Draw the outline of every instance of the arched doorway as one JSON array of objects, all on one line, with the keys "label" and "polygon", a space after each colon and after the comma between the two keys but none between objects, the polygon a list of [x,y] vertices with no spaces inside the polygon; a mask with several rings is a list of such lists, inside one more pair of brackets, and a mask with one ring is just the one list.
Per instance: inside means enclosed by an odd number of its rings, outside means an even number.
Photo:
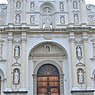
[{"label": "arched doorway", "polygon": [[[32,76],[31,77],[31,73],[28,73],[29,85],[29,90],[28,95],[39,95],[39,94],[38,93],[38,92],[41,93],[40,95],[49,95],[49,94],[45,94],[49,92],[50,94],[50,95],[55,95],[54,94],[55,91],[51,94],[50,90],[54,87],[54,91],[55,89],[57,90],[55,94],[58,95],[64,95],[64,90],[65,92],[64,85],[67,83],[65,82],[64,81],[64,74],[66,79],[67,77],[68,79],[68,75],[69,71],[68,73],[69,68],[67,67],[69,67],[67,63],[68,63],[67,53],[65,48],[61,46],[61,45],[54,42],[45,42],[38,44],[34,47],[32,49],[29,54],[29,58],[28,71],[29,72],[32,72]],[[43,88],[43,87],[39,87],[38,89],[38,77],[39,73],[38,72],[43,65],[46,65],[44,66],[48,65],[48,64],[54,67],[55,67],[58,72],[57,80],[59,88],[58,88],[54,85],[52,86],[51,89],[49,89],[47,88],[50,88],[50,86],[47,84],[51,81],[47,80],[45,83],[49,86],[48,87],[44,86],[45,89],[46,87],[46,91],[49,91],[47,92],[39,92],[38,90],[39,88]],[[46,77],[45,73],[41,76]],[[48,80],[49,78],[48,77],[51,75],[48,75],[47,78]],[[52,74],[52,76],[56,76],[54,75]],[[68,86],[69,85],[65,86],[68,87]],[[32,88],[33,90],[33,91],[31,90]],[[68,74],[65,74],[66,73]]]},{"label": "arched doorway", "polygon": [[60,78],[58,69],[53,65],[49,64],[44,64],[46,65],[42,65],[39,69],[37,73],[37,95],[60,95]]}]

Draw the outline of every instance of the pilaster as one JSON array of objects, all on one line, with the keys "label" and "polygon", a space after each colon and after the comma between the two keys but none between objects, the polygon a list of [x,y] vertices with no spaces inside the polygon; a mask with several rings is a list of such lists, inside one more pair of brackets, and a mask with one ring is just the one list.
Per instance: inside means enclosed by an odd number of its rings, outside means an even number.
[{"label": "pilaster", "polygon": [[22,24],[25,24],[26,22],[26,1],[28,0],[23,0],[23,9],[22,20]]},{"label": "pilaster", "polygon": [[22,39],[21,37],[22,43],[22,48],[21,51],[22,49],[21,54],[21,89],[25,91],[26,89],[26,32],[22,32]]},{"label": "pilaster", "polygon": [[71,62],[71,66],[72,70],[71,68],[72,72],[72,84],[74,90],[77,86],[77,78],[76,67],[76,63],[75,50],[75,42],[74,44],[75,41],[74,32],[70,32],[70,40],[69,38],[70,42],[70,48],[71,52],[70,50]]},{"label": "pilaster", "polygon": [[84,47],[83,45],[84,51],[84,60],[86,71],[86,79],[85,77],[86,81],[86,85],[87,89],[90,89],[91,88],[91,84],[90,71],[90,64],[89,51],[88,40],[88,36],[87,32],[84,32],[83,35],[83,43]]},{"label": "pilaster", "polygon": [[72,9],[73,9],[72,6],[72,0],[68,0],[69,13],[69,23],[71,26],[74,22],[73,20],[73,16]]},{"label": "pilaster", "polygon": [[4,59],[2,57],[2,44],[4,41],[0,39],[0,60]]},{"label": "pilaster", "polygon": [[14,0],[10,0],[10,10],[9,23],[11,23],[12,24],[14,20]]},{"label": "pilaster", "polygon": [[10,32],[8,34],[8,52],[7,65],[7,88],[8,90],[11,89],[12,81],[12,73],[11,72],[12,66],[13,52],[13,34],[14,33]]},{"label": "pilaster", "polygon": [[85,0],[80,0],[80,12],[81,22],[82,24],[86,24],[86,9]]}]

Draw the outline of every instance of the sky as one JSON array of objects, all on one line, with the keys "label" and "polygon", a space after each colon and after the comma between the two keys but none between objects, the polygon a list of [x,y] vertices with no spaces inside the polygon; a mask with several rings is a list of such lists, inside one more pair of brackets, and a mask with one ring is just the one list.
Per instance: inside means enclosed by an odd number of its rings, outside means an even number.
[{"label": "sky", "polygon": [[[95,6],[95,0],[85,0],[86,2],[86,4],[94,4]],[[3,3],[7,3],[7,0],[0,0],[0,4]]]}]

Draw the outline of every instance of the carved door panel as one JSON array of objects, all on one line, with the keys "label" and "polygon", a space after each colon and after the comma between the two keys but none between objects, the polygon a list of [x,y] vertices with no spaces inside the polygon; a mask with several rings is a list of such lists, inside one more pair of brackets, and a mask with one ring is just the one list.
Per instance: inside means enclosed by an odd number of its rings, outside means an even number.
[{"label": "carved door panel", "polygon": [[[41,70],[40,73],[42,72],[46,72],[43,74],[38,74],[37,79],[37,92],[38,94],[36,95],[60,95],[60,84],[59,79],[60,81],[59,74],[51,73],[52,72],[53,72],[54,69],[54,72],[56,72],[54,68],[55,67],[50,67],[50,65],[44,67],[39,69]],[[43,68],[47,69],[46,70],[43,70]],[[51,69],[52,71],[48,70],[49,69]]]}]

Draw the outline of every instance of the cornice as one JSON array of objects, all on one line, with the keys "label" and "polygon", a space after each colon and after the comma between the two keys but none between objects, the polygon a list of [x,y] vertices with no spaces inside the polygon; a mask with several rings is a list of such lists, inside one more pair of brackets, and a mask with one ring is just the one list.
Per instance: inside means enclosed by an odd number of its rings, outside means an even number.
[{"label": "cornice", "polygon": [[49,29],[35,28],[31,29],[30,27],[10,27],[0,28],[0,33],[7,33],[5,32],[9,33],[7,32],[19,33],[23,32],[32,33],[70,33],[68,32],[81,33],[85,32],[94,33],[95,32],[95,28],[87,27],[69,27],[69,26],[65,28],[57,28]]}]

